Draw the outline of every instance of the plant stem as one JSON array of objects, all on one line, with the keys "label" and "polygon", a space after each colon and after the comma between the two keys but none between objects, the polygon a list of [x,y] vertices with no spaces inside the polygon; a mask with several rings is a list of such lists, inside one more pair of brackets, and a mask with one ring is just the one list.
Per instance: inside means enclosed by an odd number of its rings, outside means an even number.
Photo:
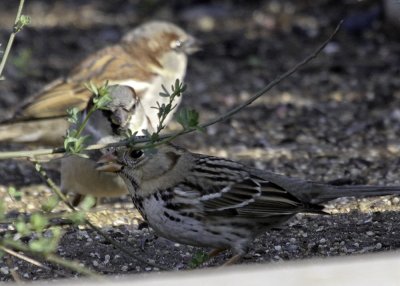
[{"label": "plant stem", "polygon": [[[0,80],[4,78],[3,77],[2,75],[7,59],[9,54],[14,40],[16,35],[18,32],[13,29],[13,31],[10,36],[3,56],[0,63]],[[18,22],[21,16],[22,11],[24,3],[24,0],[20,0],[20,1],[17,13],[16,18],[14,25],[16,25]]]},{"label": "plant stem", "polygon": [[[100,276],[96,273],[73,261],[68,261],[62,258],[50,253],[42,253],[37,251],[33,251],[24,245],[15,241],[8,240],[0,243],[0,248],[4,250],[5,249],[12,248],[26,253],[30,253],[34,255],[38,255],[49,261],[60,265],[82,274],[84,274],[92,277],[99,278]],[[40,266],[34,263],[34,259],[30,262],[37,266]]]},{"label": "plant stem", "polygon": [[83,121],[78,130],[76,135],[77,139],[81,134],[85,128],[87,124],[87,123],[91,116],[96,110],[95,106],[94,108],[93,106],[89,111],[85,117],[84,121]]}]

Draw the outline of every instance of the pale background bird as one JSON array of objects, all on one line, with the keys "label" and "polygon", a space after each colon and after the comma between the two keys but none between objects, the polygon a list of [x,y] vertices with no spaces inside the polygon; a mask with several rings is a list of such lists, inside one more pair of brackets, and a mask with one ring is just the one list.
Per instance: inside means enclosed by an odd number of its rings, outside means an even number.
[{"label": "pale background bird", "polygon": [[222,158],[193,153],[172,144],[166,144],[151,152],[121,147],[100,158],[98,170],[117,173],[124,179],[135,206],[149,224],[159,235],[180,243],[198,246],[211,247],[217,250],[232,249],[234,255],[226,264],[234,263],[245,254],[254,238],[269,229],[279,226],[298,213],[308,213],[325,214],[323,203],[342,197],[362,197],[400,194],[400,186],[336,186],[291,178],[266,171],[254,169],[237,162]]},{"label": "pale background bird", "polygon": [[[89,56],[70,72],[68,76],[57,80],[44,87],[42,91],[26,100],[0,128],[0,140],[7,141],[45,143],[61,143],[69,124],[65,119],[67,109],[75,107],[81,110],[86,108],[92,95],[84,84],[90,81],[96,85],[103,85],[107,80],[110,85],[116,84],[132,88],[132,94],[126,93],[130,100],[122,103],[129,112],[129,122],[124,123],[124,127],[141,135],[143,129],[151,131],[156,130],[158,123],[157,108],[157,102],[161,105],[169,102],[169,98],[159,96],[163,86],[170,89],[172,84],[178,79],[182,81],[185,75],[189,55],[198,50],[198,46],[194,38],[177,26],[171,23],[159,21],[155,21],[140,25],[126,34],[119,43],[105,48]],[[80,194],[90,194],[96,196],[119,196],[126,193],[126,189],[118,177],[108,174],[99,174],[94,168],[95,162],[75,156],[70,156],[63,159],[61,165],[61,187],[65,192],[70,191]],[[99,112],[97,117],[90,121],[87,130],[87,134],[93,137],[90,143],[108,143],[113,141],[114,130],[101,126],[103,121],[107,125],[111,119],[98,117],[113,115]],[[176,97],[174,105],[179,105],[182,97]],[[172,117],[172,111],[165,120],[165,125]]]},{"label": "pale background bird", "polygon": [[[177,26],[171,23],[159,21],[154,21],[142,25],[128,32],[119,43],[102,49],[89,56],[79,64],[65,77],[56,80],[47,85],[35,95],[26,99],[0,129],[0,141],[35,142],[41,141],[60,143],[65,132],[67,124],[58,118],[65,117],[68,108],[76,107],[82,110],[86,107],[91,96],[91,92],[83,85],[90,81],[97,85],[103,84],[107,81],[111,84],[117,84],[129,86],[135,90],[139,103],[143,106],[146,120],[137,116],[132,116],[132,129],[138,130],[156,127],[158,122],[157,113],[155,109],[157,100],[161,104],[169,100],[159,96],[162,84],[168,88],[178,79],[182,81],[186,71],[188,55],[198,50],[198,46],[194,38]],[[18,124],[12,124],[17,121],[28,121],[27,125],[22,123]],[[177,98],[176,105],[180,102],[181,98]],[[138,120],[142,123],[138,125],[134,120]],[[166,120],[170,120],[172,113]],[[35,123],[39,126],[35,129]]]}]

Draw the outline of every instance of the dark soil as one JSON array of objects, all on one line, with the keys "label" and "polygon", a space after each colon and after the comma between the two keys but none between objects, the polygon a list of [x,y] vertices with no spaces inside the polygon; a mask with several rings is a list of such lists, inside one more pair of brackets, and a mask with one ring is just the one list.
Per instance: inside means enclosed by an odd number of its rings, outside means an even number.
[{"label": "dark soil", "polygon": [[[147,20],[162,19],[176,22],[203,42],[203,50],[191,58],[186,77],[188,88],[182,103],[200,111],[202,121],[216,116],[239,104],[311,53],[327,38],[341,19],[346,21],[337,36],[316,59],[233,118],[211,127],[204,133],[189,134],[175,141],[193,151],[228,157],[262,169],[316,181],[332,181],[338,184],[400,184],[400,140],[400,45],[397,30],[386,21],[379,5],[374,1],[290,1],[226,1],[216,3],[209,1],[49,1],[29,0],[24,11],[32,17],[32,24],[18,34],[5,74],[7,80],[0,83],[0,112],[4,115],[23,99],[36,91],[46,83],[64,74],[89,53],[117,41],[125,31]],[[400,249],[400,226],[398,222],[399,198],[380,198],[373,200],[340,200],[329,206],[333,216],[300,215],[280,230],[273,230],[257,238],[242,263],[274,262],[308,258],[347,255]],[[113,238],[139,255],[169,269],[188,269],[195,253],[208,250],[176,244],[161,238],[148,241],[142,251],[141,244],[153,235],[151,230],[138,228],[138,216],[127,197],[120,200],[109,201],[92,211],[91,219]],[[72,228],[66,228],[58,252],[61,257],[78,260],[94,271],[110,275],[154,271],[158,269],[132,259],[89,229]],[[9,211],[13,213],[37,210],[49,191],[28,161],[0,161],[0,196],[6,200]],[[53,271],[44,270],[13,257],[0,262],[0,281],[13,280],[10,271],[14,268],[22,280],[48,279],[76,274],[64,268],[46,263]],[[17,7],[15,0],[0,4],[0,43],[6,43]],[[10,185],[16,186],[26,194],[21,202],[13,202],[5,192]],[[230,256],[227,252],[210,261],[206,266],[220,265]],[[57,162],[46,165],[51,177],[58,181]],[[2,144],[2,150],[21,149],[22,145]]]}]

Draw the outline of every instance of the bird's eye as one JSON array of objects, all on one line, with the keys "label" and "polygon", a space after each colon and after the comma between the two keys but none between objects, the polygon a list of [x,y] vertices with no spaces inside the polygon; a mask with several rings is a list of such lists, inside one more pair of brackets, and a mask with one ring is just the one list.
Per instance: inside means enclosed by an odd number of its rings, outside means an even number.
[{"label": "bird's eye", "polygon": [[171,45],[173,49],[178,49],[182,47],[183,46],[183,42],[179,40],[175,40],[177,41],[174,41]]},{"label": "bird's eye", "polygon": [[131,158],[136,159],[140,158],[143,154],[143,151],[141,150],[132,150],[129,154]]}]

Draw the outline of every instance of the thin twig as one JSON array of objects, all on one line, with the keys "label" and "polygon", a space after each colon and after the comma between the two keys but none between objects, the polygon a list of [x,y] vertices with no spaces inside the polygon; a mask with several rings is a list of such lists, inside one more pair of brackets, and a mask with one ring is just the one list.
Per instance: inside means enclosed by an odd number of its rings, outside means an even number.
[{"label": "thin twig", "polygon": [[23,254],[17,252],[13,250],[0,245],[0,249],[6,253],[13,256],[25,261],[40,268],[42,268],[49,271],[52,271],[52,269],[38,261]]},{"label": "thin twig", "polygon": [[[0,80],[2,79],[2,75],[6,62],[12,46],[13,42],[18,31],[14,31],[16,30],[14,28],[13,31],[10,36],[5,50],[4,53],[4,54],[0,63]],[[16,17],[15,21],[14,26],[15,27],[20,19],[24,3],[24,0],[20,0],[20,1]]]},{"label": "thin twig", "polygon": [[[90,270],[76,262],[66,260],[54,254],[48,253],[42,253],[37,251],[33,251],[27,247],[10,240],[6,240],[8,241],[3,241],[4,244],[10,247],[17,249],[26,253],[30,253],[34,255],[38,255],[45,259],[49,261],[70,269],[76,272],[90,276],[90,277],[99,278],[100,276],[96,273]],[[43,266],[47,270],[55,272],[55,270],[45,266],[39,262],[35,260],[24,255],[19,254],[20,258],[39,267]],[[4,245],[0,245],[0,249],[10,249]],[[60,273],[56,273],[64,276],[66,275]]]},{"label": "thin twig", "polygon": [[13,256],[11,255],[10,255],[5,258],[5,260],[7,265],[9,269],[10,274],[16,283],[18,285],[22,284],[23,280],[21,278],[19,274],[13,266],[14,262],[13,260]]},{"label": "thin twig", "polygon": [[[243,103],[223,114],[200,125],[199,128],[206,128],[212,125],[226,120],[242,110],[251,104],[260,97],[265,94],[274,87],[297,71],[319,55],[320,53],[339,31],[343,21],[342,19],[333,32],[315,51],[293,67],[291,69],[279,76],[267,85],[266,87],[259,91]],[[65,148],[55,148],[53,149],[45,149],[29,151],[0,152],[0,160],[5,159],[27,157],[55,154],[65,153]],[[149,138],[135,138],[133,139],[124,140],[116,143],[106,144],[95,144],[87,146],[84,150],[94,150],[111,147],[125,146],[133,141],[136,143],[144,143],[149,142]],[[190,128],[174,133],[160,136],[160,143],[171,140],[179,136],[198,130],[197,128]]]},{"label": "thin twig", "polygon": [[48,254],[44,256],[46,260],[62,266],[66,268],[70,269],[81,274],[83,274],[92,277],[92,278],[101,279],[101,277],[96,273],[83,266],[78,262],[67,260],[63,258],[53,254]]}]

